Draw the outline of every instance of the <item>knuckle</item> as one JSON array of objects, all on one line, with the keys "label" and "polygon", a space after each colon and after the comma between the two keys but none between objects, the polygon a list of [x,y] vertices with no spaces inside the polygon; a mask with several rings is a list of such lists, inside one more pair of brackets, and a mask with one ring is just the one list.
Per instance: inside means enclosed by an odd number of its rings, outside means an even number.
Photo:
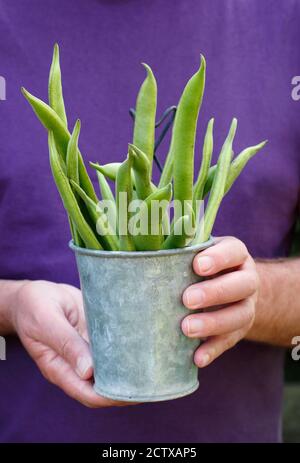
[{"label": "knuckle", "polygon": [[[226,293],[226,288],[224,284],[220,282],[218,282],[218,283],[214,288],[214,298],[218,304],[224,302]],[[210,300],[210,297],[209,298]]]},{"label": "knuckle", "polygon": [[239,239],[235,237],[230,237],[232,243],[236,248],[237,249],[240,256],[243,261],[246,260],[249,255],[249,251],[248,251],[247,247],[244,242]]},{"label": "knuckle", "polygon": [[50,370],[52,369],[46,366],[48,365],[43,365],[42,363],[38,362],[37,362],[39,369],[42,375],[46,380],[52,384],[56,384],[56,378],[54,372],[54,371]]},{"label": "knuckle", "polygon": [[258,277],[257,272],[253,272],[255,271],[248,273],[247,282],[250,294],[254,294],[257,291],[258,287]]},{"label": "knuckle", "polygon": [[205,331],[210,334],[216,333],[220,328],[221,330],[221,325],[220,321],[212,314],[207,315],[204,319],[205,323]]},{"label": "knuckle", "polygon": [[244,305],[243,310],[241,318],[241,326],[245,326],[250,324],[254,318],[254,309],[252,304],[248,303],[247,303],[245,304]]},{"label": "knuckle", "polygon": [[239,245],[241,258],[242,258],[244,262],[248,257],[249,256],[249,252],[247,248],[247,247],[244,242],[240,241],[239,240]]},{"label": "knuckle", "polygon": [[242,241],[236,237],[234,236],[228,236],[227,239],[228,243],[229,241],[231,245],[240,245],[238,244],[243,242]]},{"label": "knuckle", "polygon": [[255,317],[256,310],[255,309],[255,304],[251,301],[249,301],[247,305],[247,307],[248,313],[247,311],[248,317],[248,322],[249,328],[253,325]]},{"label": "knuckle", "polygon": [[69,357],[72,352],[72,346],[73,344],[71,338],[65,338],[64,340],[63,338],[60,348],[60,353],[63,358],[69,358]]},{"label": "knuckle", "polygon": [[224,341],[224,345],[223,343],[224,349],[224,351],[230,350],[231,348],[235,346],[239,339],[237,337],[233,336],[228,336]]}]

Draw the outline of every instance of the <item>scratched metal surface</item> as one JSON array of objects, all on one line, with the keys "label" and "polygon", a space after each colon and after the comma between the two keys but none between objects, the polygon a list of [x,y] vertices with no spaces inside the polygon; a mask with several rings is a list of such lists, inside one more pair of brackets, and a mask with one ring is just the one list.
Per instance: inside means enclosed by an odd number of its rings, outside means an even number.
[{"label": "scratched metal surface", "polygon": [[207,244],[176,250],[148,252],[130,252],[92,251],[78,248],[70,244],[75,253],[79,272],[92,351],[95,373],[95,389],[98,394],[115,399],[130,401],[156,401],[174,399],[191,393],[198,388],[198,370],[193,362],[193,354],[200,341],[188,339],[181,331],[180,322],[189,311],[182,305],[181,298],[183,290],[190,284],[200,280],[192,271],[192,261],[196,252],[212,244],[210,240]]}]

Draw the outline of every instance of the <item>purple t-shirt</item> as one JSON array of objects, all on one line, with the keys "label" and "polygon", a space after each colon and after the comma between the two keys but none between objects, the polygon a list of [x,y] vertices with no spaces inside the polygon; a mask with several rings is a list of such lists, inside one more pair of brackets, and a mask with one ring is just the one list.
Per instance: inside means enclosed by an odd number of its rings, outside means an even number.
[{"label": "purple t-shirt", "polygon": [[[186,81],[198,67],[200,52],[207,58],[207,85],[199,122],[199,141],[202,137],[209,117],[215,116],[215,157],[218,152],[233,116],[238,117],[239,125],[234,148],[236,154],[242,148],[268,138],[268,146],[253,159],[223,202],[214,230],[215,235],[234,235],[243,240],[253,256],[273,258],[287,256],[299,201],[300,145],[300,104],[291,98],[291,79],[300,72],[299,39],[300,3],[288,0],[280,4],[274,0],[233,1],[204,0],[152,1],[63,0],[0,0],[0,73],[6,80],[6,100],[0,103],[0,278],[21,279],[42,279],[79,285],[74,257],[67,245],[70,236],[66,216],[50,172],[46,134],[19,91],[21,84],[46,101],[48,73],[54,41],[61,45],[62,66],[66,105],[71,126],[79,116],[82,121],[81,149],[87,159],[103,163],[123,159],[132,134],[132,124],[127,110],[135,104],[137,90],[145,75],[140,61],[150,63],[157,77],[159,92],[158,115],[169,105],[176,104]],[[44,379],[17,339],[11,337],[7,344],[7,360],[0,362],[0,441],[55,442],[272,442],[280,440],[283,350],[269,345],[242,342],[200,373],[200,389],[190,396],[177,400],[125,408],[91,410],[77,403]],[[160,149],[161,158],[166,152],[168,139]],[[196,154],[199,163],[201,145],[198,140]]]}]

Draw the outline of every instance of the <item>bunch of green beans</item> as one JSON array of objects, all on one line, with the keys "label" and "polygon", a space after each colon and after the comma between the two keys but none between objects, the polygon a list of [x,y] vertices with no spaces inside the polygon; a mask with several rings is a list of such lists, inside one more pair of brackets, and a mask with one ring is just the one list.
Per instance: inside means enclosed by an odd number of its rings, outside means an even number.
[{"label": "bunch of green beans", "polygon": [[[68,217],[73,241],[77,246],[100,250],[129,252],[178,248],[207,241],[211,235],[214,223],[223,198],[228,192],[250,159],[265,146],[266,141],[244,149],[234,158],[232,146],[238,122],[234,117],[216,163],[211,165],[213,156],[214,118],[209,120],[204,137],[200,170],[194,183],[194,162],[197,125],[205,87],[206,67],[205,58],[201,56],[199,70],[188,80],[179,101],[173,127],[170,146],[158,184],[153,183],[152,174],[155,136],[157,97],[157,84],[152,69],[145,63],[146,77],[138,92],[132,143],[128,143],[128,152],[125,160],[108,164],[90,163],[91,167],[96,170],[100,193],[98,198],[78,146],[81,127],[80,120],[76,121],[73,130],[69,130],[62,88],[59,47],[55,44],[48,85],[49,104],[44,102],[22,88],[22,92],[48,133],[48,140],[51,170]],[[173,199],[180,207],[170,224],[168,211]],[[208,196],[204,216],[200,217],[199,201],[203,201]],[[146,233],[136,232],[140,222],[146,222]],[[134,198],[138,203],[137,213],[132,207]],[[109,212],[105,209],[109,203]]]}]

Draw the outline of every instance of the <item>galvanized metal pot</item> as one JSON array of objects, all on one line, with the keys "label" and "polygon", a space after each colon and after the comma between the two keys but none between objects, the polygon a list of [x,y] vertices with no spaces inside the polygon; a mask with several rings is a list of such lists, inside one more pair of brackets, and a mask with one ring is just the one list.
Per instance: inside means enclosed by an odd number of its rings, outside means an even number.
[{"label": "galvanized metal pot", "polygon": [[103,396],[122,401],[148,402],[173,399],[190,394],[198,388],[198,370],[193,361],[193,354],[200,341],[188,338],[181,332],[181,321],[189,311],[183,305],[181,301],[182,293],[185,288],[200,279],[192,270],[192,261],[196,253],[212,245],[212,239],[200,245],[172,250],[133,252],[97,251],[80,248],[70,242],[70,247],[75,253],[79,272],[94,365],[95,391]]}]

